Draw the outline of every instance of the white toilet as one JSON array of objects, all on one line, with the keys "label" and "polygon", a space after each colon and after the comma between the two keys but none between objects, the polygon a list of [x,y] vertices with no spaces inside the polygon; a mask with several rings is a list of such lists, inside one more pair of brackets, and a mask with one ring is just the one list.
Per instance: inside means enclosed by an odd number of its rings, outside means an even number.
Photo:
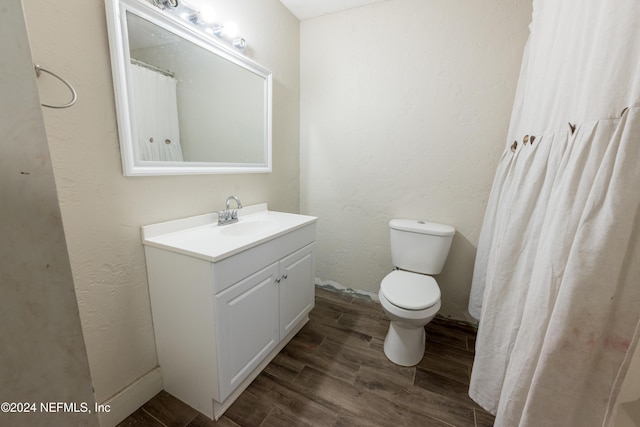
[{"label": "white toilet", "polygon": [[384,344],[384,353],[393,363],[404,366],[415,366],[423,357],[425,349],[425,331],[424,326],[434,318],[441,306],[440,301],[441,292],[436,281],[432,276],[440,273],[447,258],[455,231],[454,226],[404,219],[394,219],[389,222],[391,244],[392,262],[396,269],[390,273],[382,280],[379,293],[380,302],[391,323]]}]

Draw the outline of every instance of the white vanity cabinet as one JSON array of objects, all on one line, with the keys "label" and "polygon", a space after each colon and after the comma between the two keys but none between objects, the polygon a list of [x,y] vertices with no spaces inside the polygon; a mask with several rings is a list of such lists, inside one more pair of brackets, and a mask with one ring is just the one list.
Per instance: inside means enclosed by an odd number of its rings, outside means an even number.
[{"label": "white vanity cabinet", "polygon": [[242,280],[231,287],[215,295],[215,307],[217,315],[217,335],[219,339],[219,353],[220,391],[223,398],[231,393],[266,357],[273,349],[305,320],[314,303],[313,276],[314,272],[313,243],[279,261]]},{"label": "white vanity cabinet", "polygon": [[309,277],[312,276],[312,283],[315,274],[313,245],[310,245],[288,256],[279,263],[279,267],[281,281],[279,282],[280,330],[280,336],[283,337],[292,332],[313,307],[315,298],[314,286],[308,286]]},{"label": "white vanity cabinet", "polygon": [[[164,389],[209,417],[217,419],[308,320],[308,314],[314,304],[314,275],[315,217],[265,211],[239,219],[238,224],[220,227],[198,221],[167,228],[166,223],[143,227],[143,234],[158,360],[162,372]],[[270,232],[256,232],[264,225]],[[251,220],[260,225],[246,226]],[[252,230],[246,237],[242,230]],[[222,241],[222,247],[213,247]]]},{"label": "white vanity cabinet", "polygon": [[276,346],[280,340],[279,329],[279,299],[276,281],[278,274],[278,265],[275,264],[256,273],[215,296],[216,324],[218,343],[218,364],[220,395],[222,399],[229,395],[267,356]]}]

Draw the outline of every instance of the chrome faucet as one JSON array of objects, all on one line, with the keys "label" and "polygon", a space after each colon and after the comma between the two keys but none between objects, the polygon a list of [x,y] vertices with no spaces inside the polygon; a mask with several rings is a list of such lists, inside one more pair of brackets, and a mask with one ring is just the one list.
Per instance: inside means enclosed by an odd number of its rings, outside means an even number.
[{"label": "chrome faucet", "polygon": [[[242,208],[242,205],[238,197],[232,195],[227,198],[226,203],[226,210],[218,212],[218,225],[224,225],[236,222],[238,221],[238,210]],[[236,209],[231,210],[230,205],[232,200],[236,202]]]}]

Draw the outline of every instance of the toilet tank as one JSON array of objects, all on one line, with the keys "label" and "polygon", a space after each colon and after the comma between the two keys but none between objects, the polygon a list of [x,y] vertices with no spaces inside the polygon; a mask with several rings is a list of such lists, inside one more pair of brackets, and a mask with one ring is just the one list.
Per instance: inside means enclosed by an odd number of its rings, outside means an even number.
[{"label": "toilet tank", "polygon": [[394,219],[389,222],[392,260],[393,265],[401,269],[431,275],[439,274],[442,270],[450,249],[455,230],[453,226],[416,220],[400,219]]}]

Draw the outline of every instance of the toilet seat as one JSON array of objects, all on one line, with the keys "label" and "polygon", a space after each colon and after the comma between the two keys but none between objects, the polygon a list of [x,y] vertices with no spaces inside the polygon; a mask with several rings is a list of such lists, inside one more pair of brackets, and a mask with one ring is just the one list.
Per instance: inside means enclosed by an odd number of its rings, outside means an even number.
[{"label": "toilet seat", "polygon": [[441,293],[436,281],[433,277],[426,275],[400,270],[395,270],[387,275],[381,282],[381,292],[390,303],[400,308],[407,310],[423,310],[433,306],[440,301]]}]

